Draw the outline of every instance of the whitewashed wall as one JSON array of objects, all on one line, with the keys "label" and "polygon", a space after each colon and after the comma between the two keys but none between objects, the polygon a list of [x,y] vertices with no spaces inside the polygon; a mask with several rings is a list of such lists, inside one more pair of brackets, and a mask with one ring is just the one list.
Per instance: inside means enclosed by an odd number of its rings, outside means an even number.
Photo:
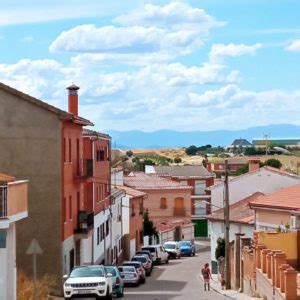
[{"label": "whitewashed wall", "polygon": [[[230,205],[245,198],[255,193],[255,192],[270,193],[277,190],[300,183],[300,177],[294,177],[273,172],[268,170],[264,168],[262,168],[257,172],[245,174],[234,179],[229,181],[229,195]],[[211,189],[211,201],[213,205],[212,210],[214,211],[218,209],[217,207],[223,207],[223,195],[224,185],[220,183]]]}]

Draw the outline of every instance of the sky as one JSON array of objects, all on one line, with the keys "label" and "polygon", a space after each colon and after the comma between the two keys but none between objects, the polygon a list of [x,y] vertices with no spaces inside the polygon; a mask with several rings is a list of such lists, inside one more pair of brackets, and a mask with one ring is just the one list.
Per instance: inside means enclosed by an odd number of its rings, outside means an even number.
[{"label": "sky", "polygon": [[168,1],[115,0],[105,1],[94,0],[80,1],[48,0],[0,1],[0,81],[60,108],[67,109],[67,86],[73,83],[79,86],[80,115],[94,122],[96,130],[133,130],[152,131],[166,129],[181,131],[203,131],[225,129],[233,130],[271,124],[300,124],[300,88],[299,84],[300,62],[300,1],[296,0],[226,0],[190,0]]}]

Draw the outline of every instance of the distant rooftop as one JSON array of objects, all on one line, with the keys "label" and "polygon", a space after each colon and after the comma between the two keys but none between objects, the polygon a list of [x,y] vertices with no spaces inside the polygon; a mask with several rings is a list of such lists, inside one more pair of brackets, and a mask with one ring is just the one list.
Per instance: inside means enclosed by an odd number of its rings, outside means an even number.
[{"label": "distant rooftop", "polygon": [[107,134],[102,133],[92,130],[84,128],[83,131],[83,136],[98,137],[107,139],[111,139],[111,137]]},{"label": "distant rooftop", "polygon": [[[239,164],[243,165],[248,163],[248,157],[242,157],[238,156],[240,157],[233,157],[227,158],[229,166],[231,164]],[[223,158],[214,158],[208,162],[214,163],[225,164],[225,159]]]},{"label": "distant rooftop", "polygon": [[229,146],[234,147],[251,147],[252,145],[248,140],[244,139],[235,139],[231,145]]},{"label": "distant rooftop", "polygon": [[142,172],[133,172],[126,176],[124,178],[124,184],[133,188],[145,190],[150,189],[173,189],[190,190],[193,189],[189,186],[182,186],[177,182],[172,181],[172,180],[161,177],[157,175],[149,175]]},{"label": "distant rooftop", "polygon": [[163,175],[169,175],[175,177],[210,177],[214,176],[214,175],[201,165],[183,165],[181,166],[153,166],[154,169],[156,174]]}]

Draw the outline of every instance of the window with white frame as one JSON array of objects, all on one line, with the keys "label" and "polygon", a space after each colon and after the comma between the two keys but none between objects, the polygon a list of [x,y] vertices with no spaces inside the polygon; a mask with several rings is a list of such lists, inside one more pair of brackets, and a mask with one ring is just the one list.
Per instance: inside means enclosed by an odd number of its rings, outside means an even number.
[{"label": "window with white frame", "polygon": [[202,181],[196,180],[195,183],[195,195],[205,195],[206,193],[206,181]]}]

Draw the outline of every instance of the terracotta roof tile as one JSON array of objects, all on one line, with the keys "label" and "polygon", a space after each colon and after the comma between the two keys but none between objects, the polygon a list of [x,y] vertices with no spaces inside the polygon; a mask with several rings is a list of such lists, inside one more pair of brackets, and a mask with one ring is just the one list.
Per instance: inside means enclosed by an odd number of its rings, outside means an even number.
[{"label": "terracotta roof tile", "polygon": [[153,166],[154,170],[155,170],[156,174],[163,175],[169,175],[173,177],[214,177],[215,175],[208,171],[204,166],[200,165],[183,165],[181,166]]},{"label": "terracotta roof tile", "polygon": [[127,195],[128,195],[132,198],[137,197],[144,197],[146,194],[140,191],[127,186],[117,185],[117,188],[125,191]]},{"label": "terracotta roof tile", "polygon": [[149,189],[171,189],[190,190],[193,188],[189,186],[181,186],[179,183],[166,178],[161,177],[157,175],[152,175],[146,174],[142,172],[133,172],[128,175],[129,176],[124,176],[124,185],[125,185],[138,189],[146,190]]},{"label": "terracotta roof tile", "polygon": [[249,202],[250,207],[259,207],[274,208],[284,210],[300,210],[300,184],[299,184],[285,188],[279,190],[274,192],[260,197],[254,201]]},{"label": "terracotta roof tile", "polygon": [[[229,206],[230,214],[230,221],[233,222],[248,224],[252,224],[254,220],[254,211],[247,205],[251,202],[255,200],[264,195],[263,193],[257,192],[250,196],[237,202]],[[209,216],[208,217],[209,220],[214,221],[223,221],[224,219],[224,209],[219,209]]]}]

